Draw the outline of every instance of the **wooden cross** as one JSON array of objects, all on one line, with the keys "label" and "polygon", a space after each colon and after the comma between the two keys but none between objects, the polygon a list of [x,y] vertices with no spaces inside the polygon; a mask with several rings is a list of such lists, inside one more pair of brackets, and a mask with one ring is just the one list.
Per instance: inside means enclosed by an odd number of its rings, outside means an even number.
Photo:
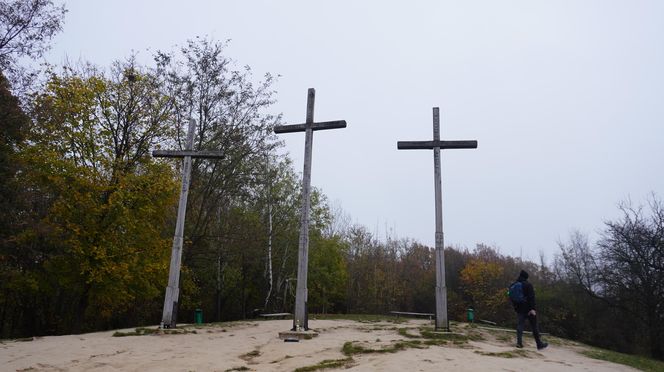
[{"label": "wooden cross", "polygon": [[435,241],[436,263],[436,312],[435,329],[440,329],[449,330],[447,311],[447,297],[445,279],[444,245],[442,213],[442,195],[441,176],[440,149],[472,149],[477,148],[477,141],[440,141],[439,107],[433,107],[433,141],[397,141],[397,148],[400,150],[423,149],[433,149],[434,153],[434,175],[435,197],[435,220],[436,224]]},{"label": "wooden cross", "polygon": [[302,328],[308,330],[307,302],[308,292],[307,288],[309,231],[310,199],[311,174],[313,131],[331,129],[345,128],[347,123],[343,120],[323,122],[314,122],[314,109],[315,91],[312,87],[308,89],[306,122],[302,124],[275,126],[274,132],[278,134],[282,133],[305,132],[305,148],[304,167],[302,185],[302,197],[299,244],[298,253],[298,273],[297,280],[295,309],[293,321],[293,331],[298,331]]},{"label": "wooden cross", "polygon": [[155,150],[151,153],[153,157],[171,157],[183,158],[182,184],[179,202],[175,233],[173,243],[170,264],[168,285],[166,289],[162,319],[161,328],[175,328],[177,319],[177,310],[179,295],[179,282],[182,251],[185,215],[191,174],[192,158],[214,158],[218,159],[223,157],[222,153],[218,151],[193,151],[193,142],[196,123],[195,119],[190,119],[189,124],[185,150],[181,151],[175,150]]}]

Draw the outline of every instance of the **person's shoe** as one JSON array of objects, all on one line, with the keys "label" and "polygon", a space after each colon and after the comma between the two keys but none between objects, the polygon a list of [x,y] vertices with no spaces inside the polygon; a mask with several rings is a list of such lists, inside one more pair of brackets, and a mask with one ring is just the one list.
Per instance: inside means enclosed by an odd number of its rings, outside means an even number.
[{"label": "person's shoe", "polygon": [[543,342],[537,346],[537,350],[541,350],[546,348],[548,347],[548,343],[547,342]]},{"label": "person's shoe", "polygon": [[523,348],[523,344],[519,343],[517,343],[516,346],[516,348]]}]

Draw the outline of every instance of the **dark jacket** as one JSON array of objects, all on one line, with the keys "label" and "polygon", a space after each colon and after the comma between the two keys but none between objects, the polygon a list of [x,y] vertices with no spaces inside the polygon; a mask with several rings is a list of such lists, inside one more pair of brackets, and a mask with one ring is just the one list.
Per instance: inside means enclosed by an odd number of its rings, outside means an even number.
[{"label": "dark jacket", "polygon": [[515,311],[522,314],[527,314],[531,310],[536,310],[535,299],[535,292],[533,287],[531,283],[529,283],[527,279],[520,276],[517,281],[522,283],[523,292],[526,299],[526,302],[518,304],[515,304]]}]

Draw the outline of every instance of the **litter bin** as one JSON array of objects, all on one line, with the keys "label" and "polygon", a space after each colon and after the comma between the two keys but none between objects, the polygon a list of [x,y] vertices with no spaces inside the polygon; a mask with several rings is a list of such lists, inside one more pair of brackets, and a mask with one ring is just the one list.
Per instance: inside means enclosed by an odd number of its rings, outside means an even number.
[{"label": "litter bin", "polygon": [[474,309],[472,308],[468,308],[467,311],[467,320],[472,323],[473,321],[474,323]]},{"label": "litter bin", "polygon": [[202,324],[203,322],[203,316],[202,309],[195,309],[195,323],[198,324]]}]

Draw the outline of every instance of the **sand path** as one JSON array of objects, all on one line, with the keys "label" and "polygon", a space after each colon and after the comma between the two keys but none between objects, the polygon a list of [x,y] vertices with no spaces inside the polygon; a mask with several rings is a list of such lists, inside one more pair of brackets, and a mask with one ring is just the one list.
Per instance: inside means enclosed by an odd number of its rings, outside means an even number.
[{"label": "sand path", "polygon": [[0,344],[0,370],[5,371],[226,371],[230,370],[291,371],[301,367],[312,366],[324,360],[342,360],[348,357],[340,351],[345,342],[352,341],[354,345],[376,350],[391,347],[400,342],[416,342],[414,345],[392,353],[359,353],[343,362],[337,370],[364,371],[540,371],[633,371],[629,367],[588,358],[578,353],[585,346],[552,338],[548,349],[537,352],[531,339],[526,340],[526,348],[518,352],[512,345],[513,333],[468,328],[464,323],[454,326],[462,332],[471,330],[474,340],[450,342],[445,345],[425,345],[426,339],[407,337],[398,328],[407,328],[407,335],[418,335],[421,327],[431,326],[431,321],[411,320],[400,323],[386,321],[366,323],[347,320],[311,320],[309,325],[319,333],[318,337],[298,342],[284,342],[278,338],[278,332],[288,330],[292,323],[289,319],[264,321],[235,322],[196,328],[196,333],[113,337],[113,331],[76,335],[42,337],[28,342],[6,341]]}]

